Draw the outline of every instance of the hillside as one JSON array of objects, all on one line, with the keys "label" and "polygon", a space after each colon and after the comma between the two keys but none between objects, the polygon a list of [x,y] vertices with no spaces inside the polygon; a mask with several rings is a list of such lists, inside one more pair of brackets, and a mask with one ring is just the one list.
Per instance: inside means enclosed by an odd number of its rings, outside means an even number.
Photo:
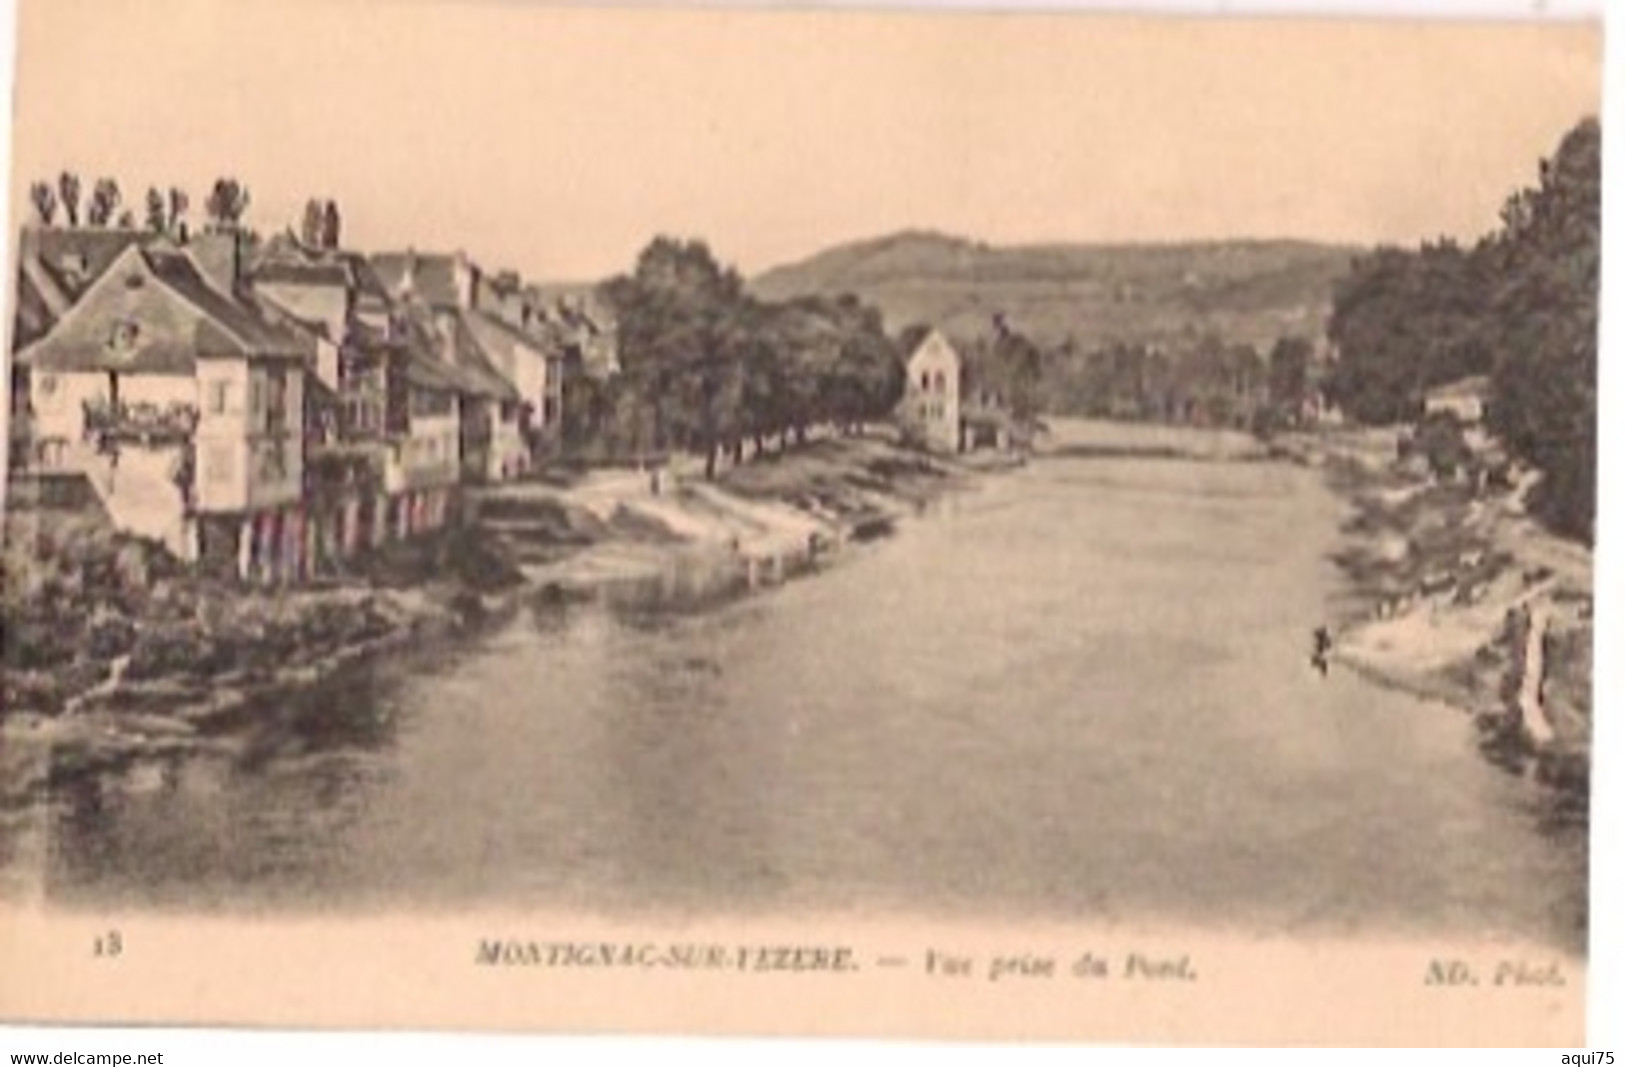
[{"label": "hillside", "polygon": [[1356,248],[1286,240],[1233,241],[1122,245],[1066,244],[998,247],[939,234],[912,231],[833,247],[802,261],[770,269],[751,281],[752,290],[766,299],[853,293],[881,307],[892,330],[916,321],[930,321],[961,338],[984,334],[993,313],[1002,312],[1014,326],[1046,347],[1072,337],[1086,350],[1111,340],[1164,343],[1214,330],[1229,340],[1251,342],[1264,350],[1284,333],[1319,334],[1328,311],[1333,280],[1343,273]]}]

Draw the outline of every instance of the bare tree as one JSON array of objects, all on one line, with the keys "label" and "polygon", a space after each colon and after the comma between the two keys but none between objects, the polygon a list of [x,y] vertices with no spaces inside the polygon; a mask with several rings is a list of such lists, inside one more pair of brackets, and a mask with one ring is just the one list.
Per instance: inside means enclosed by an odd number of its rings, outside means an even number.
[{"label": "bare tree", "polygon": [[185,216],[190,203],[188,194],[179,187],[171,186],[168,192],[168,220],[165,228],[178,234],[182,232],[185,225]]},{"label": "bare tree", "polygon": [[93,188],[87,208],[87,221],[91,226],[106,227],[113,221],[122,200],[122,195],[116,179],[104,177],[97,180]]},{"label": "bare tree", "polygon": [[216,180],[205,204],[205,214],[216,229],[235,229],[241,224],[251,200],[249,189],[235,177],[223,177]]},{"label": "bare tree", "polygon": [[30,200],[42,224],[48,227],[54,224],[58,203],[56,191],[50,183],[45,181],[35,181],[30,188]]},{"label": "bare tree", "polygon": [[322,233],[324,213],[323,202],[316,198],[309,198],[304,208],[300,232],[301,243],[308,248],[322,248]]},{"label": "bare tree", "polygon": [[58,191],[61,205],[66,215],[67,223],[70,227],[77,227],[79,223],[80,200],[82,188],[79,176],[71,171],[63,171],[58,180]]},{"label": "bare tree", "polygon": [[165,196],[155,187],[149,187],[146,193],[144,202],[145,214],[145,228],[155,234],[165,233],[169,228],[169,223]]},{"label": "bare tree", "polygon": [[327,249],[334,250],[339,248],[341,241],[341,217],[337,202],[328,199],[324,208],[321,228],[322,246]]}]

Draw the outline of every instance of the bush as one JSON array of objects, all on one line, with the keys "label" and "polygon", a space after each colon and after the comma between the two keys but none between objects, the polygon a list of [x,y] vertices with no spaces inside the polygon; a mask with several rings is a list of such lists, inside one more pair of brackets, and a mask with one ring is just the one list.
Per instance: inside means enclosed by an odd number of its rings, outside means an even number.
[{"label": "bush", "polygon": [[1466,440],[1462,425],[1453,413],[1437,412],[1425,417],[1418,426],[1412,446],[1426,458],[1429,469],[1440,479],[1452,479],[1472,466],[1473,454]]}]

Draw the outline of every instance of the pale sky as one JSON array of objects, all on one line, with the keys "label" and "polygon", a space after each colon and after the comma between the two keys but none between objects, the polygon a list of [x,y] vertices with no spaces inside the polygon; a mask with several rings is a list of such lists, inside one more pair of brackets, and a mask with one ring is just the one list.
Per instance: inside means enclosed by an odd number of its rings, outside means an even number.
[{"label": "pale sky", "polygon": [[654,233],[706,237],[721,257],[753,272],[843,241],[913,227],[999,243],[1290,236],[1367,243],[1486,232],[1510,189],[1534,181],[1537,163],[1579,117],[1599,109],[1601,34],[1589,28],[1499,24],[1107,19],[1097,15],[1020,15],[559,8],[508,0],[23,0],[19,19],[12,217],[30,217],[23,195],[29,180],[72,167],[86,180],[115,175],[136,215],[147,184],[188,186],[196,219],[213,176],[235,173],[253,190],[252,222],[266,232],[297,221],[305,198],[319,193],[341,202],[348,243],[363,248],[466,249],[489,268],[514,267],[537,279],[595,278],[623,269]]}]

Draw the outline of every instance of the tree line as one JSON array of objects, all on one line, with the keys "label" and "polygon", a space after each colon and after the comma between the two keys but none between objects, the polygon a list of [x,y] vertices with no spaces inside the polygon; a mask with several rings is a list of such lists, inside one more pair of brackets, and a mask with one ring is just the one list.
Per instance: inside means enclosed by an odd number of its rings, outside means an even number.
[{"label": "tree line", "polygon": [[[47,228],[61,224],[69,228],[89,227],[101,229],[144,230],[157,234],[184,235],[191,203],[189,194],[178,186],[148,186],[142,204],[143,215],[138,224],[134,207],[126,204],[120,183],[113,177],[97,177],[87,193],[80,175],[67,169],[54,180],[36,180],[30,185],[29,198],[39,223]],[[217,229],[240,228],[252,200],[248,187],[236,177],[222,176],[213,183],[203,205],[206,224]]]},{"label": "tree line", "polygon": [[1536,513],[1559,532],[1590,540],[1595,525],[1598,278],[1600,269],[1601,131],[1596,118],[1586,118],[1565,134],[1552,157],[1541,161],[1537,184],[1514,192],[1504,204],[1499,227],[1468,247],[1450,240],[1429,241],[1414,249],[1384,247],[1357,259],[1336,292],[1328,334],[1339,354],[1328,383],[1328,395],[1351,417],[1374,425],[1417,418],[1427,389],[1475,374],[1489,377],[1487,423],[1513,455],[1544,475],[1530,502]]},{"label": "tree line", "polygon": [[1299,422],[1313,390],[1309,375],[1315,347],[1307,338],[1294,335],[1281,337],[1265,356],[1251,343],[1229,341],[1214,331],[1169,344],[1117,341],[1082,353],[1071,343],[1062,346],[1053,362],[1053,392],[1060,408],[1081,415],[1234,428],[1265,432]]},{"label": "tree line", "polygon": [[886,331],[879,311],[851,297],[763,301],[749,293],[737,271],[720,263],[703,241],[659,237],[642,251],[633,269],[604,283],[599,290],[616,322],[620,374],[601,382],[577,382],[593,392],[584,402],[568,404],[567,444],[637,454],[682,449],[705,456],[707,477],[713,476],[722,454],[741,462],[749,446],[759,455],[775,442],[782,448],[805,439],[811,427],[828,424],[851,432],[892,412],[903,391],[903,357]]}]

